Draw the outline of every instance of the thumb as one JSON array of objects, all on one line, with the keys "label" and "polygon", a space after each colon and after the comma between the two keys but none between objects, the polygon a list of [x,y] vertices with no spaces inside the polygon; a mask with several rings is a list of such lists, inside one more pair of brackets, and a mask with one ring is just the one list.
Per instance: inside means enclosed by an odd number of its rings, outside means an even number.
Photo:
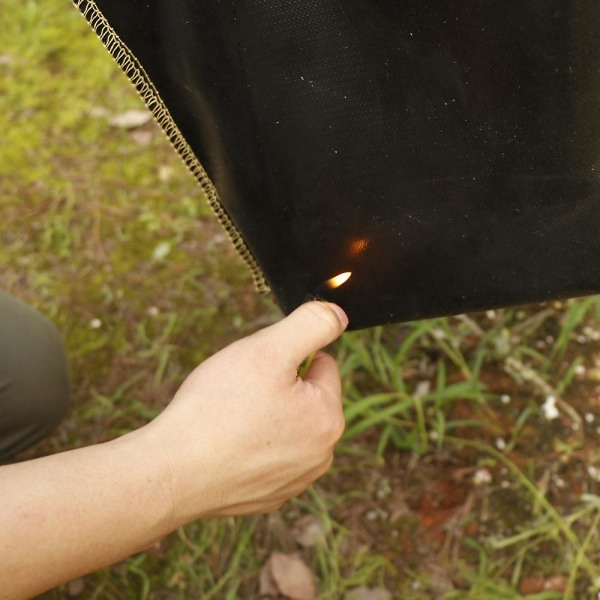
[{"label": "thumb", "polygon": [[295,369],[308,355],[321,349],[334,341],[341,335],[348,325],[348,319],[343,309],[332,303],[313,301],[303,304],[289,315],[277,323],[264,330],[270,337],[270,342],[279,356],[285,357],[291,361],[290,367]]}]

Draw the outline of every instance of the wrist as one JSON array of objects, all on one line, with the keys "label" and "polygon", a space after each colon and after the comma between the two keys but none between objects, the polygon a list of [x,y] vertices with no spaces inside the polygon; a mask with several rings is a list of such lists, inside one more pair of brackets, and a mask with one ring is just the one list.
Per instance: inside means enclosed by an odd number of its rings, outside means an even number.
[{"label": "wrist", "polygon": [[129,483],[131,485],[130,492],[136,495],[141,510],[146,515],[148,531],[155,532],[152,537],[157,539],[170,533],[181,525],[176,516],[174,471],[168,454],[164,449],[152,428],[148,425],[111,441],[107,445],[119,455],[117,459],[126,461],[131,477]]}]

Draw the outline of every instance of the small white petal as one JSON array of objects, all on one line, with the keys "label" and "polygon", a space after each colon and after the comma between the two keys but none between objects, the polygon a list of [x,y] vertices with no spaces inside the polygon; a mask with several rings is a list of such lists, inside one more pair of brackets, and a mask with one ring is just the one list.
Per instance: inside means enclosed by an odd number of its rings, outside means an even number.
[{"label": "small white petal", "polygon": [[559,417],[559,412],[556,406],[556,398],[553,396],[548,396],[545,401],[541,408],[544,415],[546,419],[551,420],[555,419]]}]

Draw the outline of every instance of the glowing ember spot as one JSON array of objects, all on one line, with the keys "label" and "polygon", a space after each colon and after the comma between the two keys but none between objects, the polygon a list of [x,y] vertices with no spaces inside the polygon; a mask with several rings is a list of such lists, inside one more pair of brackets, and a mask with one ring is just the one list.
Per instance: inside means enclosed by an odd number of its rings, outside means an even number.
[{"label": "glowing ember spot", "polygon": [[334,277],[333,277],[325,282],[325,286],[331,289],[335,289],[339,287],[349,280],[352,274],[351,272],[344,272]]},{"label": "glowing ember spot", "polygon": [[351,240],[348,250],[351,257],[355,257],[359,256],[366,251],[369,245],[369,240],[365,238],[355,238]]}]

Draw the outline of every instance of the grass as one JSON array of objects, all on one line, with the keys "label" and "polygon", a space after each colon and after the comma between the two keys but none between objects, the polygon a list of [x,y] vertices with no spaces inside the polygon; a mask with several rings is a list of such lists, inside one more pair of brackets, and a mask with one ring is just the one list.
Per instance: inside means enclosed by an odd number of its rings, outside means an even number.
[{"label": "grass", "polygon": [[[400,599],[459,598],[587,598],[600,588],[600,455],[597,442],[600,429],[600,298],[591,298],[412,323],[347,334],[334,349],[342,372],[347,429],[332,472],[274,517],[217,520],[190,524],[147,551],[83,579],[83,592],[67,585],[46,595],[50,598],[74,597],[112,599],[257,598],[258,574],[273,550],[300,551],[317,577],[321,600],[337,599],[359,586],[385,587]],[[67,0],[6,0],[0,22],[0,123],[3,133],[0,166],[0,286],[49,314],[64,334],[74,380],[73,409],[60,431],[30,454],[40,454],[103,441],[144,424],[162,409],[190,369],[218,348],[278,318],[278,311],[268,299],[254,295],[250,276],[213,217],[199,189],[152,122],[132,130],[111,126],[111,116],[144,108],[124,77]],[[315,546],[301,547],[293,538],[294,525],[309,515],[321,523],[325,539]],[[551,395],[561,415],[548,421],[540,408]]]}]

